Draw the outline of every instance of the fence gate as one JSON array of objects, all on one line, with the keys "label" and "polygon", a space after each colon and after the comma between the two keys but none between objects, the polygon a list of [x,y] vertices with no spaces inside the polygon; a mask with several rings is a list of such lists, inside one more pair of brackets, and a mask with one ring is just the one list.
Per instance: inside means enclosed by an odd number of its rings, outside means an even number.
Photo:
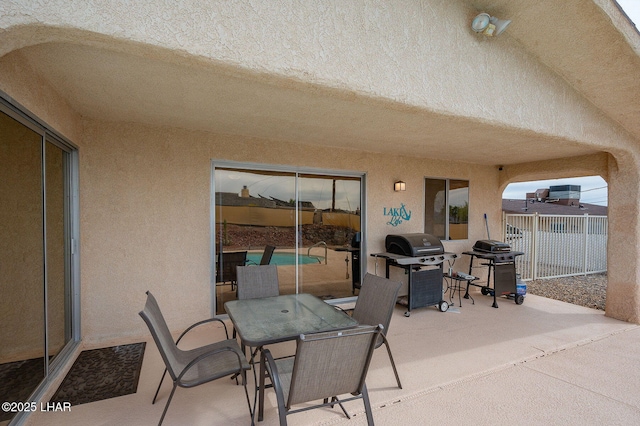
[{"label": "fence gate", "polygon": [[521,251],[525,255],[516,257],[516,267],[522,278],[526,280],[588,274],[606,272],[608,221],[608,216],[578,215],[505,214],[503,216],[503,240],[511,245],[512,251]]}]

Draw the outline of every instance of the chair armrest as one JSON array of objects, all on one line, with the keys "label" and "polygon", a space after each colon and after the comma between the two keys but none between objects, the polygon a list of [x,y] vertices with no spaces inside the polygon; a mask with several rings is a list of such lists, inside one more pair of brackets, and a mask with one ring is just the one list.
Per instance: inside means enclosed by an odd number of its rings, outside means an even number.
[{"label": "chair armrest", "polygon": [[[276,393],[277,400],[282,402],[283,406],[287,402],[284,399],[284,393],[281,382],[279,377],[278,370],[276,362],[271,353],[269,349],[265,349],[261,355],[261,378],[264,378],[264,374],[265,370],[269,375],[273,387]],[[264,386],[261,386],[261,390],[263,390]]]},{"label": "chair armrest", "polygon": [[192,325],[182,332],[182,333],[176,341],[176,345],[179,345],[178,344],[183,337],[190,331],[196,327],[210,322],[216,321],[220,322],[224,326],[225,334],[227,341],[229,338],[228,332],[225,322],[218,318],[208,318],[210,319],[203,320],[196,323]]},{"label": "chair armrest", "polygon": [[181,382],[182,378],[192,367],[196,365],[200,362],[205,359],[219,354],[225,352],[229,351],[235,354],[238,359],[238,372],[241,372],[243,369],[242,360],[238,351],[231,347],[227,346],[225,347],[216,349],[209,352],[204,353],[190,361],[180,373],[177,378],[177,381]]}]

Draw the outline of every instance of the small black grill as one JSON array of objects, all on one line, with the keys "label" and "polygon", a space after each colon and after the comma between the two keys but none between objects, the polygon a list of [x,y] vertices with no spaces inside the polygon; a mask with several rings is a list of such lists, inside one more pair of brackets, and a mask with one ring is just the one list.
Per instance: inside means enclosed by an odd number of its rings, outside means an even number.
[{"label": "small black grill", "polygon": [[479,240],[473,245],[473,250],[484,252],[492,253],[503,252],[510,252],[511,248],[509,244],[500,241],[492,240]]}]

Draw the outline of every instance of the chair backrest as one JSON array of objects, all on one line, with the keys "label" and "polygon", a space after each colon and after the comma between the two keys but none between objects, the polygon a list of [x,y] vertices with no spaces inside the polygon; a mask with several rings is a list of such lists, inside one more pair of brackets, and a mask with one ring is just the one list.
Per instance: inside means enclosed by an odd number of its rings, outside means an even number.
[{"label": "chair backrest", "polygon": [[302,335],[298,338],[296,353],[286,405],[287,409],[295,404],[327,398],[332,396],[352,393],[356,396],[362,392],[375,344],[382,326],[360,326],[349,330]]},{"label": "chair backrest", "polygon": [[279,295],[279,285],[277,267],[276,265],[258,265],[254,266],[237,266],[237,299],[250,299],[270,297]]},{"label": "chair backrest", "polygon": [[218,269],[217,271],[216,282],[233,282],[237,281],[237,277],[236,268],[239,266],[245,265],[247,260],[247,251],[241,251],[237,252],[219,252],[218,259]]},{"label": "chair backrest", "polygon": [[148,290],[147,293],[147,299],[144,309],[139,314],[143,319],[147,325],[151,333],[171,377],[175,380],[177,376],[177,372],[181,370],[180,356],[180,352],[175,343],[163,316],[155,298]]},{"label": "chair backrest", "polygon": [[[364,324],[371,325],[380,324],[384,327],[382,332],[386,335],[401,286],[402,282],[393,281],[386,278],[366,273],[362,282],[352,317],[357,320],[359,324]],[[382,344],[382,338],[377,345]]]},{"label": "chair backrest", "polygon": [[264,250],[263,254],[261,258],[260,265],[266,265],[270,264],[273,253],[276,247],[267,245]]}]

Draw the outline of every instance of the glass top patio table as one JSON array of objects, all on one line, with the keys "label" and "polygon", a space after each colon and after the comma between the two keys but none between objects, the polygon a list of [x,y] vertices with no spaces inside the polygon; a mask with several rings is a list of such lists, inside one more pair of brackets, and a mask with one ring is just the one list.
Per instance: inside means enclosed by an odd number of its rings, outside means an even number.
[{"label": "glass top patio table", "polygon": [[310,294],[294,294],[265,298],[236,300],[225,302],[225,309],[234,325],[243,343],[248,346],[259,347],[266,345],[295,339],[301,334],[345,329],[357,326],[358,322],[348,315]]}]

